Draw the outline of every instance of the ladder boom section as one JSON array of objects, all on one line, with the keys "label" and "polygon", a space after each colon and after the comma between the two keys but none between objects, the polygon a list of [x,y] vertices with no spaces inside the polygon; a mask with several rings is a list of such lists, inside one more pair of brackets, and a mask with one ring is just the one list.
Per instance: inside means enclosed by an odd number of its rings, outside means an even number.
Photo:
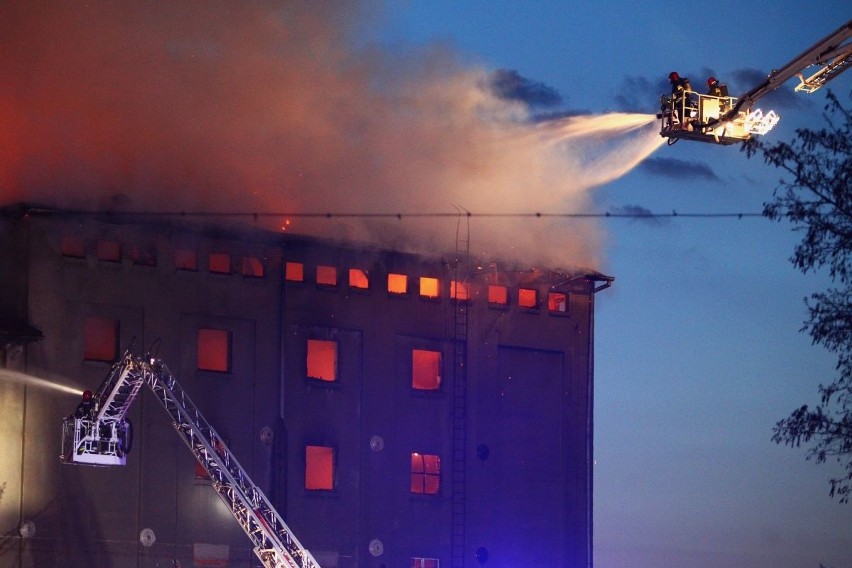
[{"label": "ladder boom section", "polygon": [[136,397],[143,383],[143,378],[138,365],[128,349],[119,361],[114,364],[94,395],[88,390],[74,413],[63,420],[62,451],[60,458],[64,463],[104,466],[125,465],[132,441],[132,428],[127,416],[128,409]]},{"label": "ladder boom section", "polygon": [[91,405],[83,405],[63,421],[63,447],[61,460],[66,463],[79,463],[93,465],[124,465],[130,444],[126,437],[129,427],[127,412],[143,384],[147,384],[171,418],[174,428],[210,477],[212,486],[254,545],[254,551],[265,568],[320,568],[313,556],[301,544],[258,486],[256,486],[216,431],[206,420],[165,364],[159,359],[136,357],[128,350],[112,368],[97,392]]},{"label": "ladder boom section", "polygon": [[800,80],[800,84],[795,87],[795,91],[803,91],[809,93],[814,92],[852,66],[852,45],[845,47],[845,50],[823,66],[809,77],[805,78],[801,73],[799,76]]},{"label": "ladder boom section", "polygon": [[830,80],[834,78],[847,68],[852,57],[852,44],[846,43],[852,36],[852,20],[850,20],[779,69],[772,71],[764,82],[741,96],[738,103],[724,119],[735,116],[741,109],[747,111],[757,101],[780,86],[794,76],[800,76],[805,69],[813,65],[826,66],[809,79],[801,79],[803,85],[807,85],[812,80],[811,87],[796,89],[812,92]]},{"label": "ladder boom section", "polygon": [[151,364],[145,363],[145,379],[172,419],[175,429],[210,476],[212,485],[255,546],[255,552],[267,568],[320,568],[314,558],[301,544],[262,492],[252,481],[211,425],[206,420],[165,365],[158,360],[152,360]]},{"label": "ladder boom section", "polygon": [[126,353],[119,365],[114,366],[107,378],[102,384],[95,396],[99,408],[96,417],[98,421],[111,420],[120,422],[125,420],[129,408],[135,399],[143,383],[141,375],[136,368],[129,353]]},{"label": "ladder boom section", "polygon": [[[813,93],[852,66],[852,19],[777,70],[773,70],[764,81],[739,97],[720,96],[684,91],[682,96],[661,96],[661,113],[657,116],[663,120],[660,133],[671,144],[682,138],[697,141],[721,144],[731,144],[748,140],[753,134],[764,135],[776,125],[780,117],[772,111],[765,113],[759,109],[752,110],[754,104],[793,77],[798,77],[800,82],[795,91]],[[805,69],[814,66],[820,67],[808,77],[804,76]]]}]

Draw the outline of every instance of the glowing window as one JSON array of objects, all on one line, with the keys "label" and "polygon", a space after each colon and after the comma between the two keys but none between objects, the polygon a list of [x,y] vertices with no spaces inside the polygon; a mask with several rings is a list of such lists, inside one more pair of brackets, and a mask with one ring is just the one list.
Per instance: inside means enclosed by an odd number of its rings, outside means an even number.
[{"label": "glowing window", "polygon": [[224,274],[231,274],[230,254],[226,253],[210,253],[208,256],[208,268],[211,273]]},{"label": "glowing window", "polygon": [[85,258],[85,245],[82,237],[65,235],[61,238],[60,249],[62,256],[76,258]]},{"label": "glowing window", "polygon": [[227,372],[231,371],[231,334],[228,330],[202,328],[198,330],[198,339],[197,368],[202,371]]},{"label": "glowing window", "polygon": [[526,308],[537,308],[537,292],[535,289],[531,289],[521,288],[518,293],[518,306]]},{"label": "glowing window", "polygon": [[110,241],[98,240],[96,247],[96,253],[99,260],[107,262],[120,262],[121,258],[121,251],[120,244],[115,241]]},{"label": "glowing window", "polygon": [[95,361],[113,362],[117,359],[119,328],[119,322],[113,319],[101,317],[87,317],[84,323],[84,360]]},{"label": "glowing window", "polygon": [[440,568],[439,559],[435,558],[411,557],[410,568]]},{"label": "glowing window", "polygon": [[304,282],[304,267],[303,263],[287,262],[285,265],[285,279],[290,281]]},{"label": "glowing window", "polygon": [[306,451],[305,488],[309,490],[334,490],[334,448],[323,446],[315,446],[307,445]]},{"label": "glowing window", "polygon": [[450,294],[450,298],[458,300],[469,300],[469,283],[465,282],[461,282],[453,280],[451,281]]},{"label": "glowing window", "polygon": [[309,339],[307,343],[307,377],[327,381],[335,381],[337,376],[337,342],[333,341]]},{"label": "glowing window", "polygon": [[439,282],[438,278],[424,277],[419,278],[420,286],[420,294],[422,297],[435,298],[439,296]]},{"label": "glowing window", "polygon": [[436,390],[440,388],[441,380],[441,366],[442,356],[441,352],[428,350],[412,349],[412,388],[419,390]]},{"label": "glowing window", "polygon": [[174,261],[176,269],[183,270],[196,271],[198,268],[197,254],[194,250],[176,249],[174,254]]},{"label": "glowing window", "polygon": [[241,275],[248,277],[260,278],[264,277],[265,271],[263,263],[259,258],[253,257],[244,257],[242,260]]},{"label": "glowing window", "polygon": [[319,265],[321,266],[317,266],[316,277],[317,284],[328,286],[337,286],[337,271],[336,267]]},{"label": "glowing window", "polygon": [[133,264],[140,266],[156,266],[156,250],[153,245],[133,245],[130,250],[130,254]]},{"label": "glowing window", "polygon": [[566,294],[554,292],[550,292],[548,295],[548,310],[554,312],[567,312],[568,298]]},{"label": "glowing window", "polygon": [[438,494],[440,486],[440,457],[436,455],[422,454],[416,452],[411,454],[411,493],[434,495]]},{"label": "glowing window", "polygon": [[503,305],[508,305],[508,291],[506,287],[494,285],[488,285],[488,301],[490,304]]},{"label": "glowing window", "polygon": [[388,275],[388,292],[395,294],[403,294],[407,293],[407,275],[392,273]]},{"label": "glowing window", "polygon": [[349,269],[349,286],[353,288],[365,289],[369,289],[369,281],[367,272],[362,269],[351,268],[353,269]]}]

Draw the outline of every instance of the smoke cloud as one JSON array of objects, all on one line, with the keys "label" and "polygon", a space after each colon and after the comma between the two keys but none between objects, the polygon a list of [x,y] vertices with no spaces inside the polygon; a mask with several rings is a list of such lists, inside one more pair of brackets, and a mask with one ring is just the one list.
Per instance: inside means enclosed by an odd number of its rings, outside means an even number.
[{"label": "smoke cloud", "polygon": [[677,179],[689,179],[702,178],[709,181],[719,181],[720,179],[710,166],[703,162],[688,160],[682,160],[674,158],[665,158],[659,157],[646,159],[641,165],[641,169],[646,172],[655,175]]},{"label": "smoke cloud", "polygon": [[638,205],[628,204],[627,205],[615,207],[610,210],[611,213],[618,215],[625,215],[633,217],[630,221],[643,222],[650,225],[658,226],[662,225],[664,221],[668,221],[667,219],[659,217],[646,207]]},{"label": "smoke cloud", "polygon": [[402,220],[343,217],[275,219],[270,228],[321,236],[356,240],[426,252],[455,250],[457,219],[405,218],[406,213],[469,211],[471,253],[576,268],[597,266],[601,230],[590,220],[476,216],[483,213],[587,212],[590,189],[624,174],[661,145],[652,115],[615,114],[602,117],[574,117],[535,123],[526,104],[495,95],[487,86],[490,70],[471,67],[445,48],[429,46],[401,55],[356,45],[358,26],[369,25],[373,6],[324,2],[224,2],[44,3],[14,0],[4,5],[0,67],[6,80],[0,96],[0,204],[26,201],[56,206],[95,209],[120,207],[130,211],[341,213],[403,214]]},{"label": "smoke cloud", "polygon": [[562,103],[562,98],[558,91],[542,83],[533,81],[522,76],[517,71],[505,69],[499,69],[490,74],[488,83],[493,92],[498,96],[505,99],[522,101],[532,107],[552,107]]}]

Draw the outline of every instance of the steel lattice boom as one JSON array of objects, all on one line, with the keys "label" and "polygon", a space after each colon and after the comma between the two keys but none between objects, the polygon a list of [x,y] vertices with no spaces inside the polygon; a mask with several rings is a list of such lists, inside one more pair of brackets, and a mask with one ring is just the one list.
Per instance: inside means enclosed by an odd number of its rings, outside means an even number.
[{"label": "steel lattice boom", "polygon": [[320,568],[315,559],[300,543],[263,493],[252,481],[215,430],[205,419],[164,363],[158,359],[137,357],[128,350],[112,368],[89,405],[81,405],[74,414],[63,421],[63,449],[61,457],[62,462],[95,465],[124,465],[130,444],[130,427],[126,417],[127,411],[143,384],[147,384],[170,416],[175,429],[210,477],[213,487],[252,542],[255,553],[266,568]]}]

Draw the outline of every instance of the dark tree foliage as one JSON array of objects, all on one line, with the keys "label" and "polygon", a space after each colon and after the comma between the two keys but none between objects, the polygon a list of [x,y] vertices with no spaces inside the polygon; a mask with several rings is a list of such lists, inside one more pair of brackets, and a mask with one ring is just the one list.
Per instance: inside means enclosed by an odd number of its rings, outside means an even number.
[{"label": "dark tree foliage", "polygon": [[772,200],[764,204],[763,215],[775,221],[786,220],[805,235],[795,249],[791,262],[804,273],[827,268],[833,285],[824,291],[812,294],[806,301],[809,315],[801,331],[809,333],[814,344],[820,345],[837,355],[836,377],[832,383],[819,385],[820,403],[813,407],[804,404],[774,426],[772,441],[793,447],[808,446],[807,459],[814,459],[818,464],[834,459],[842,465],[844,474],[830,480],[830,495],[847,504],[852,493],[852,112],[844,108],[836,96],[829,92],[824,114],[827,126],[820,130],[799,129],[792,143],[769,144],[750,140],[745,147],[748,157],[761,153],[766,162],[782,170],[786,175],[774,192]]}]

